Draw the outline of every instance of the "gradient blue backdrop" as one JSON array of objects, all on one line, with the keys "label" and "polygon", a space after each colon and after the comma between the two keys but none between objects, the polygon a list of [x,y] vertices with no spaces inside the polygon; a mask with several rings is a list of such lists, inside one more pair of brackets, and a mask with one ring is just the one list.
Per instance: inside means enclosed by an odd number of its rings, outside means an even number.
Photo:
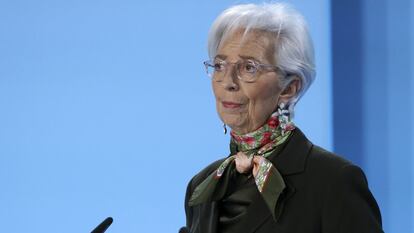
[{"label": "gradient blue backdrop", "polygon": [[[185,189],[188,181],[196,172],[211,162],[227,154],[228,136],[223,135],[221,125],[216,113],[210,83],[203,70],[202,61],[207,59],[206,40],[209,27],[216,16],[227,7],[244,1],[136,1],[129,0],[54,1],[0,0],[0,232],[16,233],[75,232],[88,232],[108,215],[116,219],[108,232],[176,232],[185,222],[183,203]],[[414,100],[412,79],[413,33],[413,7],[409,0],[394,1],[388,0],[368,1],[345,8],[335,1],[323,0],[295,0],[290,2],[306,16],[315,43],[317,74],[315,83],[297,106],[296,123],[314,143],[343,154],[364,168],[383,213],[386,232],[413,232],[412,167],[412,112]],[[364,54],[357,64],[363,67],[345,87],[335,80],[349,80],[339,74],[361,54],[351,54],[349,59],[340,59],[348,48],[359,48]],[[355,35],[335,30],[336,23],[354,19],[356,24],[343,26],[357,30],[354,25],[362,25],[356,41],[338,40],[338,35]],[[351,120],[363,122],[349,126],[349,119],[340,116],[354,116],[356,111],[357,116]],[[360,102],[350,101],[349,96],[359,96]],[[386,145],[387,152],[377,148],[378,144]],[[362,83],[358,88],[366,91],[356,92],[353,88]],[[356,135],[357,140],[350,142],[346,139]],[[356,129],[354,135],[346,135],[352,128]]]}]

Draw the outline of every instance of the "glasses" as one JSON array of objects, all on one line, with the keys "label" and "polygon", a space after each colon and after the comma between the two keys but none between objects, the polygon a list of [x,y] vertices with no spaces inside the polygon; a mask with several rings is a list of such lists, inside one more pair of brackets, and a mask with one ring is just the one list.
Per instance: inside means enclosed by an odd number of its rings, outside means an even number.
[{"label": "glasses", "polygon": [[236,69],[236,73],[239,80],[246,82],[255,82],[259,76],[257,74],[258,72],[266,70],[268,71],[272,71],[276,72],[280,70],[277,66],[272,65],[268,64],[262,64],[257,62],[253,60],[241,60],[235,63],[226,62],[225,60],[218,60],[212,61],[207,61],[203,62],[207,73],[209,77],[216,81],[222,81],[227,73],[230,65],[234,65]]}]

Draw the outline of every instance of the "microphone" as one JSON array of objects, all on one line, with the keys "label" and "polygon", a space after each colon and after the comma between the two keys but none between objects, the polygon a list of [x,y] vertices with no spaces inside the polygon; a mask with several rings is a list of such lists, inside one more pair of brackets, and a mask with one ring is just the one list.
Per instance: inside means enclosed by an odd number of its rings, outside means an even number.
[{"label": "microphone", "polygon": [[104,233],[107,229],[112,223],[113,222],[113,218],[111,217],[109,217],[107,218],[94,229],[91,233]]},{"label": "microphone", "polygon": [[186,227],[182,227],[181,229],[180,227],[179,233],[190,233],[189,229]]}]

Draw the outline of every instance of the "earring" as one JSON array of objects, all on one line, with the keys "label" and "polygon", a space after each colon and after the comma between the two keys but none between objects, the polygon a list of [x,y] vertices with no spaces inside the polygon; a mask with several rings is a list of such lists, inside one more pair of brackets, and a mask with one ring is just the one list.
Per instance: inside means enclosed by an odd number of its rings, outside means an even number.
[{"label": "earring", "polygon": [[223,130],[224,134],[227,134],[227,128],[225,123],[223,123]]},{"label": "earring", "polygon": [[278,118],[281,129],[281,132],[283,136],[287,131],[293,130],[292,129],[293,124],[290,120],[290,112],[285,103],[284,104],[283,102],[279,104],[277,110],[278,114]]}]

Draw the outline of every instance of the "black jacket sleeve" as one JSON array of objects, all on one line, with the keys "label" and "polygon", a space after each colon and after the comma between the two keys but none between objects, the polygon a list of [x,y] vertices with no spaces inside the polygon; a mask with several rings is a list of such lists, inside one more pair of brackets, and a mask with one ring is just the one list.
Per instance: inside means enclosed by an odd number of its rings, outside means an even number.
[{"label": "black jacket sleeve", "polygon": [[383,232],[382,227],[380,211],[378,206],[368,187],[367,180],[362,170],[358,167],[354,165],[344,165],[338,172],[336,176],[332,180],[332,182],[329,186],[324,199],[322,218],[322,224],[323,232],[331,233],[379,233]]}]

